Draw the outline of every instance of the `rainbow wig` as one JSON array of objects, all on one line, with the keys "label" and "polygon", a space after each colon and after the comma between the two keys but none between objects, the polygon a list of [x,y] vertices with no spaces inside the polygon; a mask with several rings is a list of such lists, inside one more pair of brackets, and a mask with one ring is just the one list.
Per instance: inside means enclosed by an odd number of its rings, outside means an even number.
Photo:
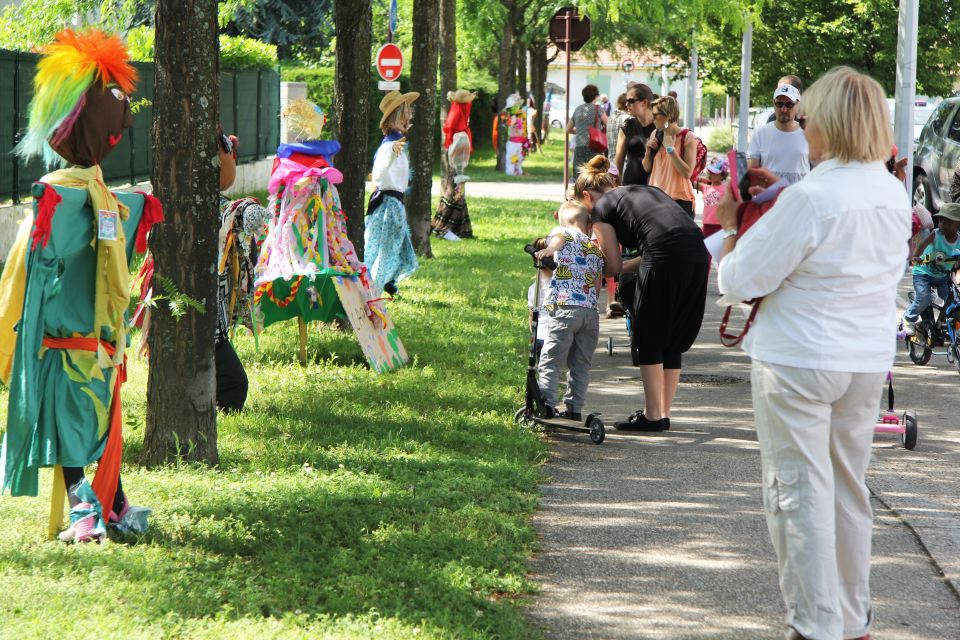
[{"label": "rainbow wig", "polygon": [[29,123],[25,136],[14,151],[25,160],[42,155],[47,167],[66,163],[50,146],[67,138],[86,104],[85,94],[95,81],[100,81],[104,87],[111,83],[116,84],[126,95],[132,93],[138,74],[129,63],[129,54],[123,42],[116,36],[109,36],[97,29],[92,28],[79,33],[66,29],[55,36],[55,41],[43,49],[34,80],[34,96],[30,106]]}]

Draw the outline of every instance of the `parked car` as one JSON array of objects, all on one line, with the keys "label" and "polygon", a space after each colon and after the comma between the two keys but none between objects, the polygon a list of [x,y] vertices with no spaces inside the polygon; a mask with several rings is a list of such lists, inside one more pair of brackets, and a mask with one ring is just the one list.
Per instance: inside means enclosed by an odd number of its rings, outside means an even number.
[{"label": "parked car", "polygon": [[[558,94],[552,94],[550,102],[550,125],[554,128],[562,128],[565,122],[566,96]],[[570,113],[572,114],[574,110],[583,100],[573,101],[574,96],[571,96]]]},{"label": "parked car", "polygon": [[950,191],[950,184],[960,159],[960,115],[958,109],[960,98],[949,98],[939,104],[921,131],[914,153],[913,203],[923,205],[932,212],[938,211],[944,202],[951,202]]},{"label": "parked car", "polygon": [[[940,102],[939,98],[930,99],[924,98],[919,98],[915,101],[913,122],[914,132],[914,141],[917,142],[924,127],[936,110],[936,108]],[[895,126],[895,100],[891,98],[887,100],[890,116],[891,126]]]}]

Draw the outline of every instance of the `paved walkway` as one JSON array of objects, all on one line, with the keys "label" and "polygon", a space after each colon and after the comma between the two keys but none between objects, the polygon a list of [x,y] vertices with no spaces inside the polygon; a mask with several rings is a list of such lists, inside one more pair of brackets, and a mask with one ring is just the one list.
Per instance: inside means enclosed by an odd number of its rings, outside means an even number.
[{"label": "paved walkway", "polygon": [[[542,548],[533,560],[533,579],[543,586],[528,613],[550,639],[727,638],[782,638],[782,607],[777,584],[776,562],[763,517],[759,486],[759,455],[752,422],[749,383],[749,361],[740,350],[720,347],[717,337],[720,309],[713,303],[719,295],[712,280],[704,326],[697,344],[686,356],[670,433],[623,436],[612,430],[599,447],[580,434],[551,433],[552,453],[536,523]],[[932,367],[914,367],[901,350],[894,373],[898,409],[915,408],[919,414],[920,444],[914,452],[905,451],[892,437],[877,436],[868,484],[876,497],[872,588],[876,617],[873,637],[884,640],[960,639],[960,402],[956,399],[960,376],[942,357],[934,356]],[[603,412],[608,427],[640,405],[639,370],[631,366],[623,319],[601,321],[601,339],[595,359],[588,409]],[[606,354],[606,338],[615,338],[614,355]]]}]

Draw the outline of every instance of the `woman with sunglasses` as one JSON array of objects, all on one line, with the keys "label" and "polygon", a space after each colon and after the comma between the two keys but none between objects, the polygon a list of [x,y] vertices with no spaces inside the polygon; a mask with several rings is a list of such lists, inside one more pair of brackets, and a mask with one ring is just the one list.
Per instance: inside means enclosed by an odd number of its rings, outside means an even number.
[{"label": "woman with sunglasses", "polygon": [[631,86],[627,92],[626,106],[628,117],[623,120],[618,133],[614,162],[621,177],[621,185],[648,184],[648,173],[643,166],[643,160],[646,153],[648,139],[655,130],[650,105],[656,97],[648,85],[638,83]]},{"label": "woman with sunglasses", "polygon": [[697,138],[687,130],[679,127],[679,106],[676,99],[667,95],[650,105],[656,132],[647,142],[648,151],[644,158],[644,168],[650,175],[648,184],[659,188],[680,205],[689,216],[693,219],[695,196],[691,179],[697,177],[692,175],[696,164],[697,148]]}]

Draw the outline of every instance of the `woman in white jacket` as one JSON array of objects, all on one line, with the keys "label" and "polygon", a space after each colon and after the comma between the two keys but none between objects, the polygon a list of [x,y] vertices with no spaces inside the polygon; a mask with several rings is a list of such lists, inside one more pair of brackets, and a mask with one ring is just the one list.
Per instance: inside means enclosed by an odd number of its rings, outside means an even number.
[{"label": "woman in white jacket", "polygon": [[779,560],[780,586],[786,604],[790,638],[832,640],[868,637],[871,615],[869,583],[872,514],[865,480],[882,383],[895,355],[895,292],[903,273],[911,222],[910,202],[903,186],[883,166],[893,145],[885,94],[877,82],[849,68],[839,67],[825,74],[804,94],[805,132],[815,169],[802,181],[784,190],[777,202],[740,240],[736,234],[736,207],[728,196],[717,213],[726,237],[719,272],[719,287],[727,301],[764,298],[743,347],[752,359],[752,396],[762,464],[762,490],[769,531]]}]

